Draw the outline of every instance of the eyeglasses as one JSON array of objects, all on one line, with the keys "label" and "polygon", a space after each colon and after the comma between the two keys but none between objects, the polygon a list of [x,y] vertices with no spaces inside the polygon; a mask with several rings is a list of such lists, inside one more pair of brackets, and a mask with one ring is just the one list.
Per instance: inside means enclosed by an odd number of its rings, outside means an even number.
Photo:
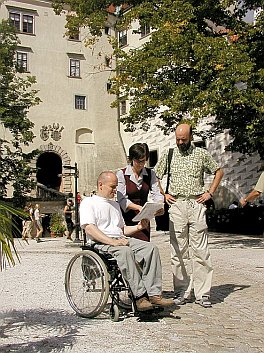
[{"label": "eyeglasses", "polygon": [[135,162],[139,164],[143,164],[141,163],[145,164],[146,160],[146,158],[142,158],[144,159],[134,159]]}]

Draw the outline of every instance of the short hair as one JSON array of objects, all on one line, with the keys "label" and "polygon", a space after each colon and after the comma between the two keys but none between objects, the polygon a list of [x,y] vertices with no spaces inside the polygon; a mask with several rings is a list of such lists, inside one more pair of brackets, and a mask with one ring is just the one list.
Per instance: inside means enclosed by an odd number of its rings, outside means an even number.
[{"label": "short hair", "polygon": [[129,155],[128,157],[130,162],[131,162],[135,159],[141,159],[145,157],[147,161],[149,158],[149,149],[147,144],[145,143],[134,143],[129,149]]}]

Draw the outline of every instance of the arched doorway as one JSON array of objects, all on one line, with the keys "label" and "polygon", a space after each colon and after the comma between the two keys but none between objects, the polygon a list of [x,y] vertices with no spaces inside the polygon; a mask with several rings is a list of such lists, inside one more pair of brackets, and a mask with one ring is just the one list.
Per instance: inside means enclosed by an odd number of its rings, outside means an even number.
[{"label": "arched doorway", "polygon": [[61,178],[62,170],[62,162],[61,157],[57,154],[53,152],[44,152],[38,157],[36,165],[37,169],[37,175],[36,173],[37,182],[38,182],[44,185],[49,188],[55,189],[55,190],[59,191],[61,183],[62,177]]}]

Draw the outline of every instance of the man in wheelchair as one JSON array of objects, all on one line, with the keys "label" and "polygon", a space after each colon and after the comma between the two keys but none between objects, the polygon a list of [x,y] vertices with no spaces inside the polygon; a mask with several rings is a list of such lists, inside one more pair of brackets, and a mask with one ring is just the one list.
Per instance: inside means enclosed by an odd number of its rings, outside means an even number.
[{"label": "man in wheelchair", "polygon": [[97,195],[83,199],[80,206],[80,224],[97,249],[111,254],[116,260],[123,277],[128,283],[136,301],[137,311],[143,311],[152,310],[155,306],[166,307],[174,305],[173,299],[166,299],[162,297],[162,273],[160,257],[158,248],[154,244],[130,237],[128,237],[134,233],[148,226],[148,220],[143,220],[134,226],[125,226],[119,204],[113,200],[115,195],[118,182],[116,175],[111,171],[104,171],[99,176],[97,182]]}]

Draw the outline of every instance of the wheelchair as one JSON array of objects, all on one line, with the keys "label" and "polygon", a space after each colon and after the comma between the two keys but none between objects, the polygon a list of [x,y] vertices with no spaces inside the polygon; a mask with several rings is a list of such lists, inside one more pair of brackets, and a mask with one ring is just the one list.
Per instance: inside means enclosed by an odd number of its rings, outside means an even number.
[{"label": "wheelchair", "polygon": [[86,318],[94,318],[104,311],[109,301],[109,296],[111,297],[111,301],[109,309],[110,318],[114,321],[118,321],[122,312],[136,311],[135,299],[127,283],[123,278],[119,268],[115,259],[109,254],[98,250],[91,245],[82,245],[82,251],[73,256],[67,266],[65,276],[65,292],[70,305],[77,315]]}]

